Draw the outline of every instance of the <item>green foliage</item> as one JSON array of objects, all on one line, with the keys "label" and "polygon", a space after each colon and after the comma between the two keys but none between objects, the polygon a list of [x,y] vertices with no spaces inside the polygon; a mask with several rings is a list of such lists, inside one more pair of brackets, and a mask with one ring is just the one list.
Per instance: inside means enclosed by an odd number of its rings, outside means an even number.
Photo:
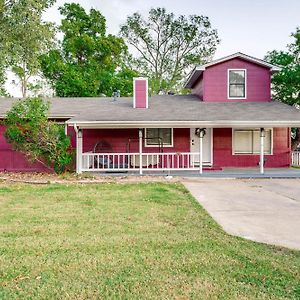
[{"label": "green foliage", "polygon": [[5,72],[7,65],[9,51],[8,44],[9,29],[7,19],[7,5],[6,1],[2,0],[0,0],[0,29],[1,27],[0,34],[0,96],[6,95],[5,86],[4,86],[6,79]]},{"label": "green foliage", "polygon": [[108,183],[96,184],[67,184],[33,185],[0,183],[0,243],[1,254],[0,299],[6,300],[21,299],[43,300],[48,299],[143,299],[259,300],[295,300],[300,298],[300,252],[255,242],[227,234],[192,197],[188,191],[180,184],[147,183],[143,184],[125,184],[126,180],[121,184]]},{"label": "green foliage", "polygon": [[16,1],[7,1],[7,4],[3,8],[3,15],[6,17],[2,19],[3,23],[3,39],[6,41],[2,50],[2,55],[6,55],[8,60],[7,65],[19,79],[21,84],[23,98],[26,97],[29,81],[32,76],[38,75],[40,68],[39,56],[47,51],[54,44],[54,34],[55,32],[53,24],[42,20],[42,16],[46,9],[50,7],[56,1],[52,0],[43,0],[39,1],[33,0],[20,0]]},{"label": "green foliage", "polygon": [[59,9],[63,17],[60,29],[63,34],[63,40],[58,49],[53,49],[47,54],[41,57],[42,70],[44,75],[50,82],[57,96],[65,97],[72,96],[83,97],[87,96],[112,95],[113,89],[119,89],[122,96],[127,95],[132,93],[132,78],[138,74],[123,64],[123,59],[126,55],[127,48],[124,42],[121,38],[106,34],[106,22],[105,17],[98,11],[92,8],[88,14],[79,4],[71,3],[67,3]]},{"label": "green foliage", "polygon": [[179,91],[184,79],[194,66],[205,62],[211,59],[215,52],[219,41],[217,31],[211,28],[211,24],[208,17],[195,15],[175,17],[174,13],[168,13],[163,7],[149,10],[149,15],[146,21],[139,12],[128,17],[126,23],[121,27],[120,34],[128,44],[132,46],[138,54],[135,63],[138,70],[141,74],[150,77],[151,89],[153,93],[166,92],[170,90]]},{"label": "green foliage", "polygon": [[54,169],[56,173],[62,173],[70,166],[73,156],[69,137],[65,135],[64,127],[48,120],[47,115],[50,105],[39,98],[26,98],[28,99],[18,101],[7,114],[5,121],[6,128],[5,137],[15,150],[24,153],[31,162],[38,161]]},{"label": "green foliage", "polygon": [[277,51],[275,50],[267,54],[266,59],[272,63],[282,66],[282,70],[274,75],[272,80],[275,99],[291,105],[297,104],[300,105],[300,28],[297,28],[295,33],[291,34],[295,41],[288,46],[287,51]]},{"label": "green foliage", "polygon": [[[274,94],[273,98],[286,104],[300,106],[300,28],[296,28],[296,32],[291,34],[295,41],[287,46],[287,51],[272,51],[267,54],[266,59],[270,62],[278,65],[282,67],[281,71],[275,74],[272,79],[272,82]],[[292,143],[292,149],[295,149],[299,145],[300,141],[300,128],[292,128],[292,135],[293,138]]]}]

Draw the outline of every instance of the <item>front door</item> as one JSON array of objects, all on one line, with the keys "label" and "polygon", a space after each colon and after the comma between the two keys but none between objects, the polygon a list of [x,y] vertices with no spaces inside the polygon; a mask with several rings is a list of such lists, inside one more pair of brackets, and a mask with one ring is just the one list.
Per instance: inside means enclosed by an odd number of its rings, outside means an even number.
[{"label": "front door", "polygon": [[[203,139],[203,164],[206,165],[211,165],[212,163],[212,129],[208,128],[207,127],[206,132],[206,133]],[[199,154],[199,146],[200,142],[199,140],[199,136],[197,136],[195,132],[197,128],[191,128],[190,130],[191,148],[191,152],[198,152]],[[194,165],[199,165],[200,157],[196,156],[194,160]]]}]

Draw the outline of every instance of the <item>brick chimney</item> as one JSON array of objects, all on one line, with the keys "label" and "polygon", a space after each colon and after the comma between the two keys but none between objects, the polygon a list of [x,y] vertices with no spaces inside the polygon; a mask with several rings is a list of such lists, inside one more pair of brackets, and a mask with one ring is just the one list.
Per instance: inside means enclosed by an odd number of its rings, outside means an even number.
[{"label": "brick chimney", "polygon": [[140,77],[138,78],[134,78],[133,81],[133,107],[136,108],[148,108],[148,78],[144,78]]}]

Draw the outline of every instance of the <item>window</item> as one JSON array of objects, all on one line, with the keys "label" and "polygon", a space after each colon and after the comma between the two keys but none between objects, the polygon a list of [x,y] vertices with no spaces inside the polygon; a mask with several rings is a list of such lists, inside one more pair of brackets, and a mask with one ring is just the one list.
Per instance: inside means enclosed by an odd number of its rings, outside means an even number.
[{"label": "window", "polygon": [[148,128],[150,129],[146,129],[146,134],[145,145],[148,146],[172,146],[173,144],[173,130],[170,128]]},{"label": "window", "polygon": [[[259,129],[249,130],[241,130],[237,129],[239,130],[233,130],[233,153],[236,154],[259,154],[260,152],[260,131]],[[264,144],[264,153],[267,154],[272,154],[272,130],[270,129],[266,129],[265,131]]]},{"label": "window", "polygon": [[245,99],[246,97],[246,70],[237,70],[229,69],[228,72],[228,98],[231,99]]}]

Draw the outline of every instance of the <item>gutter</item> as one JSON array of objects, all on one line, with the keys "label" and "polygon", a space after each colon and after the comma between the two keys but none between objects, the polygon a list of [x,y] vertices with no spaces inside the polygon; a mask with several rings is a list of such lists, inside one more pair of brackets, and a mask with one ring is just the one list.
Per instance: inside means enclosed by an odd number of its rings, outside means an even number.
[{"label": "gutter", "polygon": [[300,127],[300,121],[247,121],[226,121],[222,120],[210,121],[74,121],[74,123],[70,120],[66,122],[69,126],[71,125],[75,125],[79,128],[170,128],[188,128],[193,127],[216,128],[239,128],[268,127],[272,128],[289,127]]}]

